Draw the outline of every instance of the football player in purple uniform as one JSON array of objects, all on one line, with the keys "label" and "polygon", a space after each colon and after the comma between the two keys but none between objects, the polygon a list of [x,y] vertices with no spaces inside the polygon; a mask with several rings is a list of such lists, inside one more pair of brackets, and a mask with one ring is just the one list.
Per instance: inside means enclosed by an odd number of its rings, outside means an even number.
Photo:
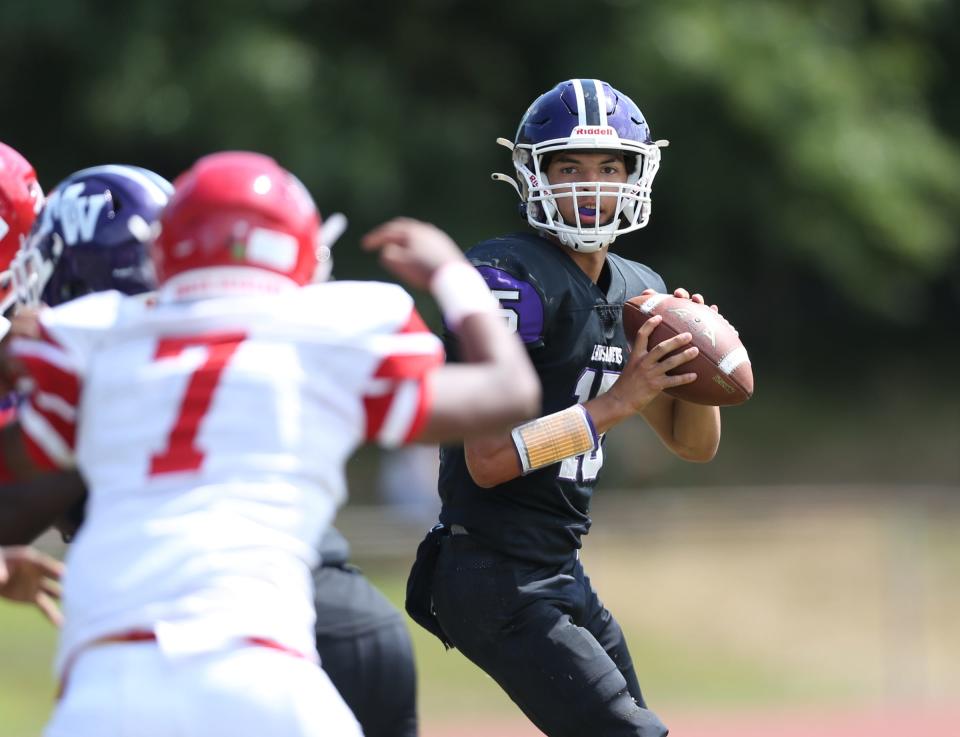
[{"label": "football player in purple uniform", "polygon": [[[408,584],[407,609],[413,617],[492,676],[538,728],[551,737],[662,737],[668,730],[646,704],[621,628],[594,591],[578,557],[581,540],[590,527],[590,502],[603,465],[603,434],[630,416],[641,414],[674,454],[691,461],[710,461],[719,445],[720,426],[718,409],[677,401],[661,390],[695,380],[682,366],[697,354],[688,332],[651,347],[647,341],[659,319],[648,320],[631,347],[622,327],[622,303],[649,290],[666,292],[662,278],[649,267],[607,252],[616,237],[644,227],[650,216],[651,188],[664,142],[654,141],[644,116],[630,98],[599,79],[571,79],[542,94],[523,116],[514,141],[499,140],[511,150],[516,177],[493,176],[514,186],[531,230],[483,241],[467,253],[501,303],[501,313],[525,344],[543,385],[541,417],[508,433],[443,448],[439,484],[442,506],[439,523],[421,545]],[[457,338],[448,335],[448,356],[458,356]]]}]

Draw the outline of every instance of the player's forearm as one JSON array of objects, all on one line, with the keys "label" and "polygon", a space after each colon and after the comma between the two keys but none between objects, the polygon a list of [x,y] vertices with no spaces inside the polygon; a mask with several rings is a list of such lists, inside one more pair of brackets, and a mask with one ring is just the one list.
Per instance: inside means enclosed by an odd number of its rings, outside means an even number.
[{"label": "player's forearm", "polygon": [[694,404],[675,399],[665,394],[661,394],[644,409],[641,414],[667,447],[677,456],[690,462],[706,462],[712,460],[719,446],[721,425],[719,407]]},{"label": "player's forearm", "polygon": [[720,407],[695,404],[679,400],[674,400],[674,409],[673,436],[681,451],[677,454],[686,460],[696,462],[708,462],[714,458],[718,449],[721,435]]},{"label": "player's forearm", "polygon": [[531,472],[554,465],[562,461],[598,449],[600,437],[587,405],[576,404],[559,411],[536,418],[513,429],[509,436],[486,438],[465,444],[465,453],[468,470],[475,483],[484,488],[495,486]]},{"label": "player's forearm", "polygon": [[47,473],[33,480],[7,484],[0,487],[0,545],[27,545],[50,527],[75,504],[82,502],[86,494],[86,489],[81,476],[75,471]]},{"label": "player's forearm", "polygon": [[45,470],[38,467],[27,451],[24,435],[24,431],[18,421],[14,421],[0,428],[0,484],[24,481],[42,474]]},{"label": "player's forearm", "polygon": [[466,442],[464,446],[467,469],[475,483],[482,488],[490,488],[522,476],[522,468],[511,434],[506,434],[481,438]]},{"label": "player's forearm", "polygon": [[635,410],[628,403],[621,400],[612,390],[584,403],[585,407],[589,413],[598,434],[604,434],[614,427],[635,414]]}]

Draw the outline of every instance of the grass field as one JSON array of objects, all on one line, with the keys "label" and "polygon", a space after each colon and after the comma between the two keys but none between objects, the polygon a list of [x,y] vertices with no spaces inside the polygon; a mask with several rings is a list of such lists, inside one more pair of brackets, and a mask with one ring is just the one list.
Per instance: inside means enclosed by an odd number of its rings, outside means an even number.
[{"label": "grass field", "polygon": [[[960,721],[947,726],[960,699],[960,521],[960,489],[907,488],[796,488],[741,490],[720,489],[608,494],[596,501],[595,524],[582,558],[600,595],[625,628],[647,698],[678,735],[724,735],[724,722],[740,720],[739,734],[794,735],[786,721],[825,736],[829,730],[810,727],[820,717],[838,722],[842,734],[859,735],[853,724],[869,725],[871,718],[891,728],[910,716],[934,714],[948,734],[960,734]],[[495,684],[456,652],[445,652],[437,641],[412,625],[418,662],[424,737],[448,737],[484,733],[520,737],[537,735]],[[51,706],[54,687],[49,674],[54,634],[37,612],[0,604],[0,737],[37,734]],[[399,602],[409,557],[420,530],[389,520],[381,511],[347,507],[340,525],[354,542],[356,558],[393,601]],[[927,726],[925,735],[942,734]]]}]

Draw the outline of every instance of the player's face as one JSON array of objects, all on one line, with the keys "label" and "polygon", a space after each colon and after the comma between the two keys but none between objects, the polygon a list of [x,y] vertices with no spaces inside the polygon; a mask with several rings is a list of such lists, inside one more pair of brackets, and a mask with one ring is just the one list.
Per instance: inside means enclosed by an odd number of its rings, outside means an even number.
[{"label": "player's face", "polygon": [[[576,223],[578,215],[580,224],[588,226],[607,224],[615,216],[619,188],[611,186],[606,196],[601,185],[599,199],[596,186],[574,190],[573,183],[602,183],[621,184],[627,181],[627,171],[623,156],[613,152],[593,152],[566,151],[555,154],[548,164],[546,174],[556,196],[557,208],[565,223]],[[570,188],[556,186],[570,183]]]}]

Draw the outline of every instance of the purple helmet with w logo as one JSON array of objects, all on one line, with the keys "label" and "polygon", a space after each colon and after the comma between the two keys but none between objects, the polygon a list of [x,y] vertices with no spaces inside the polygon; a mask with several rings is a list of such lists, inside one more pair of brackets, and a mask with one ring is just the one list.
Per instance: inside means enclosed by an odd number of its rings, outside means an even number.
[{"label": "purple helmet with w logo", "polygon": [[[651,187],[660,162],[660,147],[667,145],[667,141],[654,141],[644,116],[632,100],[606,83],[595,79],[572,79],[559,84],[536,99],[522,118],[513,142],[498,140],[512,150],[518,190],[529,223],[535,228],[555,235],[561,243],[576,250],[587,252],[596,251],[612,242],[618,235],[644,227],[649,220]],[[550,183],[546,173],[550,155],[563,151],[611,151],[621,153],[627,166],[627,181],[623,183],[600,182]],[[557,198],[570,198],[587,203],[598,200],[601,194],[605,197],[617,195],[615,216],[607,223],[565,222],[557,207]],[[493,175],[497,180],[514,182],[504,175]]]},{"label": "purple helmet with w logo", "polygon": [[42,303],[53,306],[92,292],[115,289],[128,294],[135,294],[155,289],[156,279],[148,248],[156,229],[160,214],[173,192],[172,185],[154,172],[135,166],[105,165],[85,169],[68,176],[51,192],[26,241],[11,266],[15,291],[20,304],[35,305]]}]

